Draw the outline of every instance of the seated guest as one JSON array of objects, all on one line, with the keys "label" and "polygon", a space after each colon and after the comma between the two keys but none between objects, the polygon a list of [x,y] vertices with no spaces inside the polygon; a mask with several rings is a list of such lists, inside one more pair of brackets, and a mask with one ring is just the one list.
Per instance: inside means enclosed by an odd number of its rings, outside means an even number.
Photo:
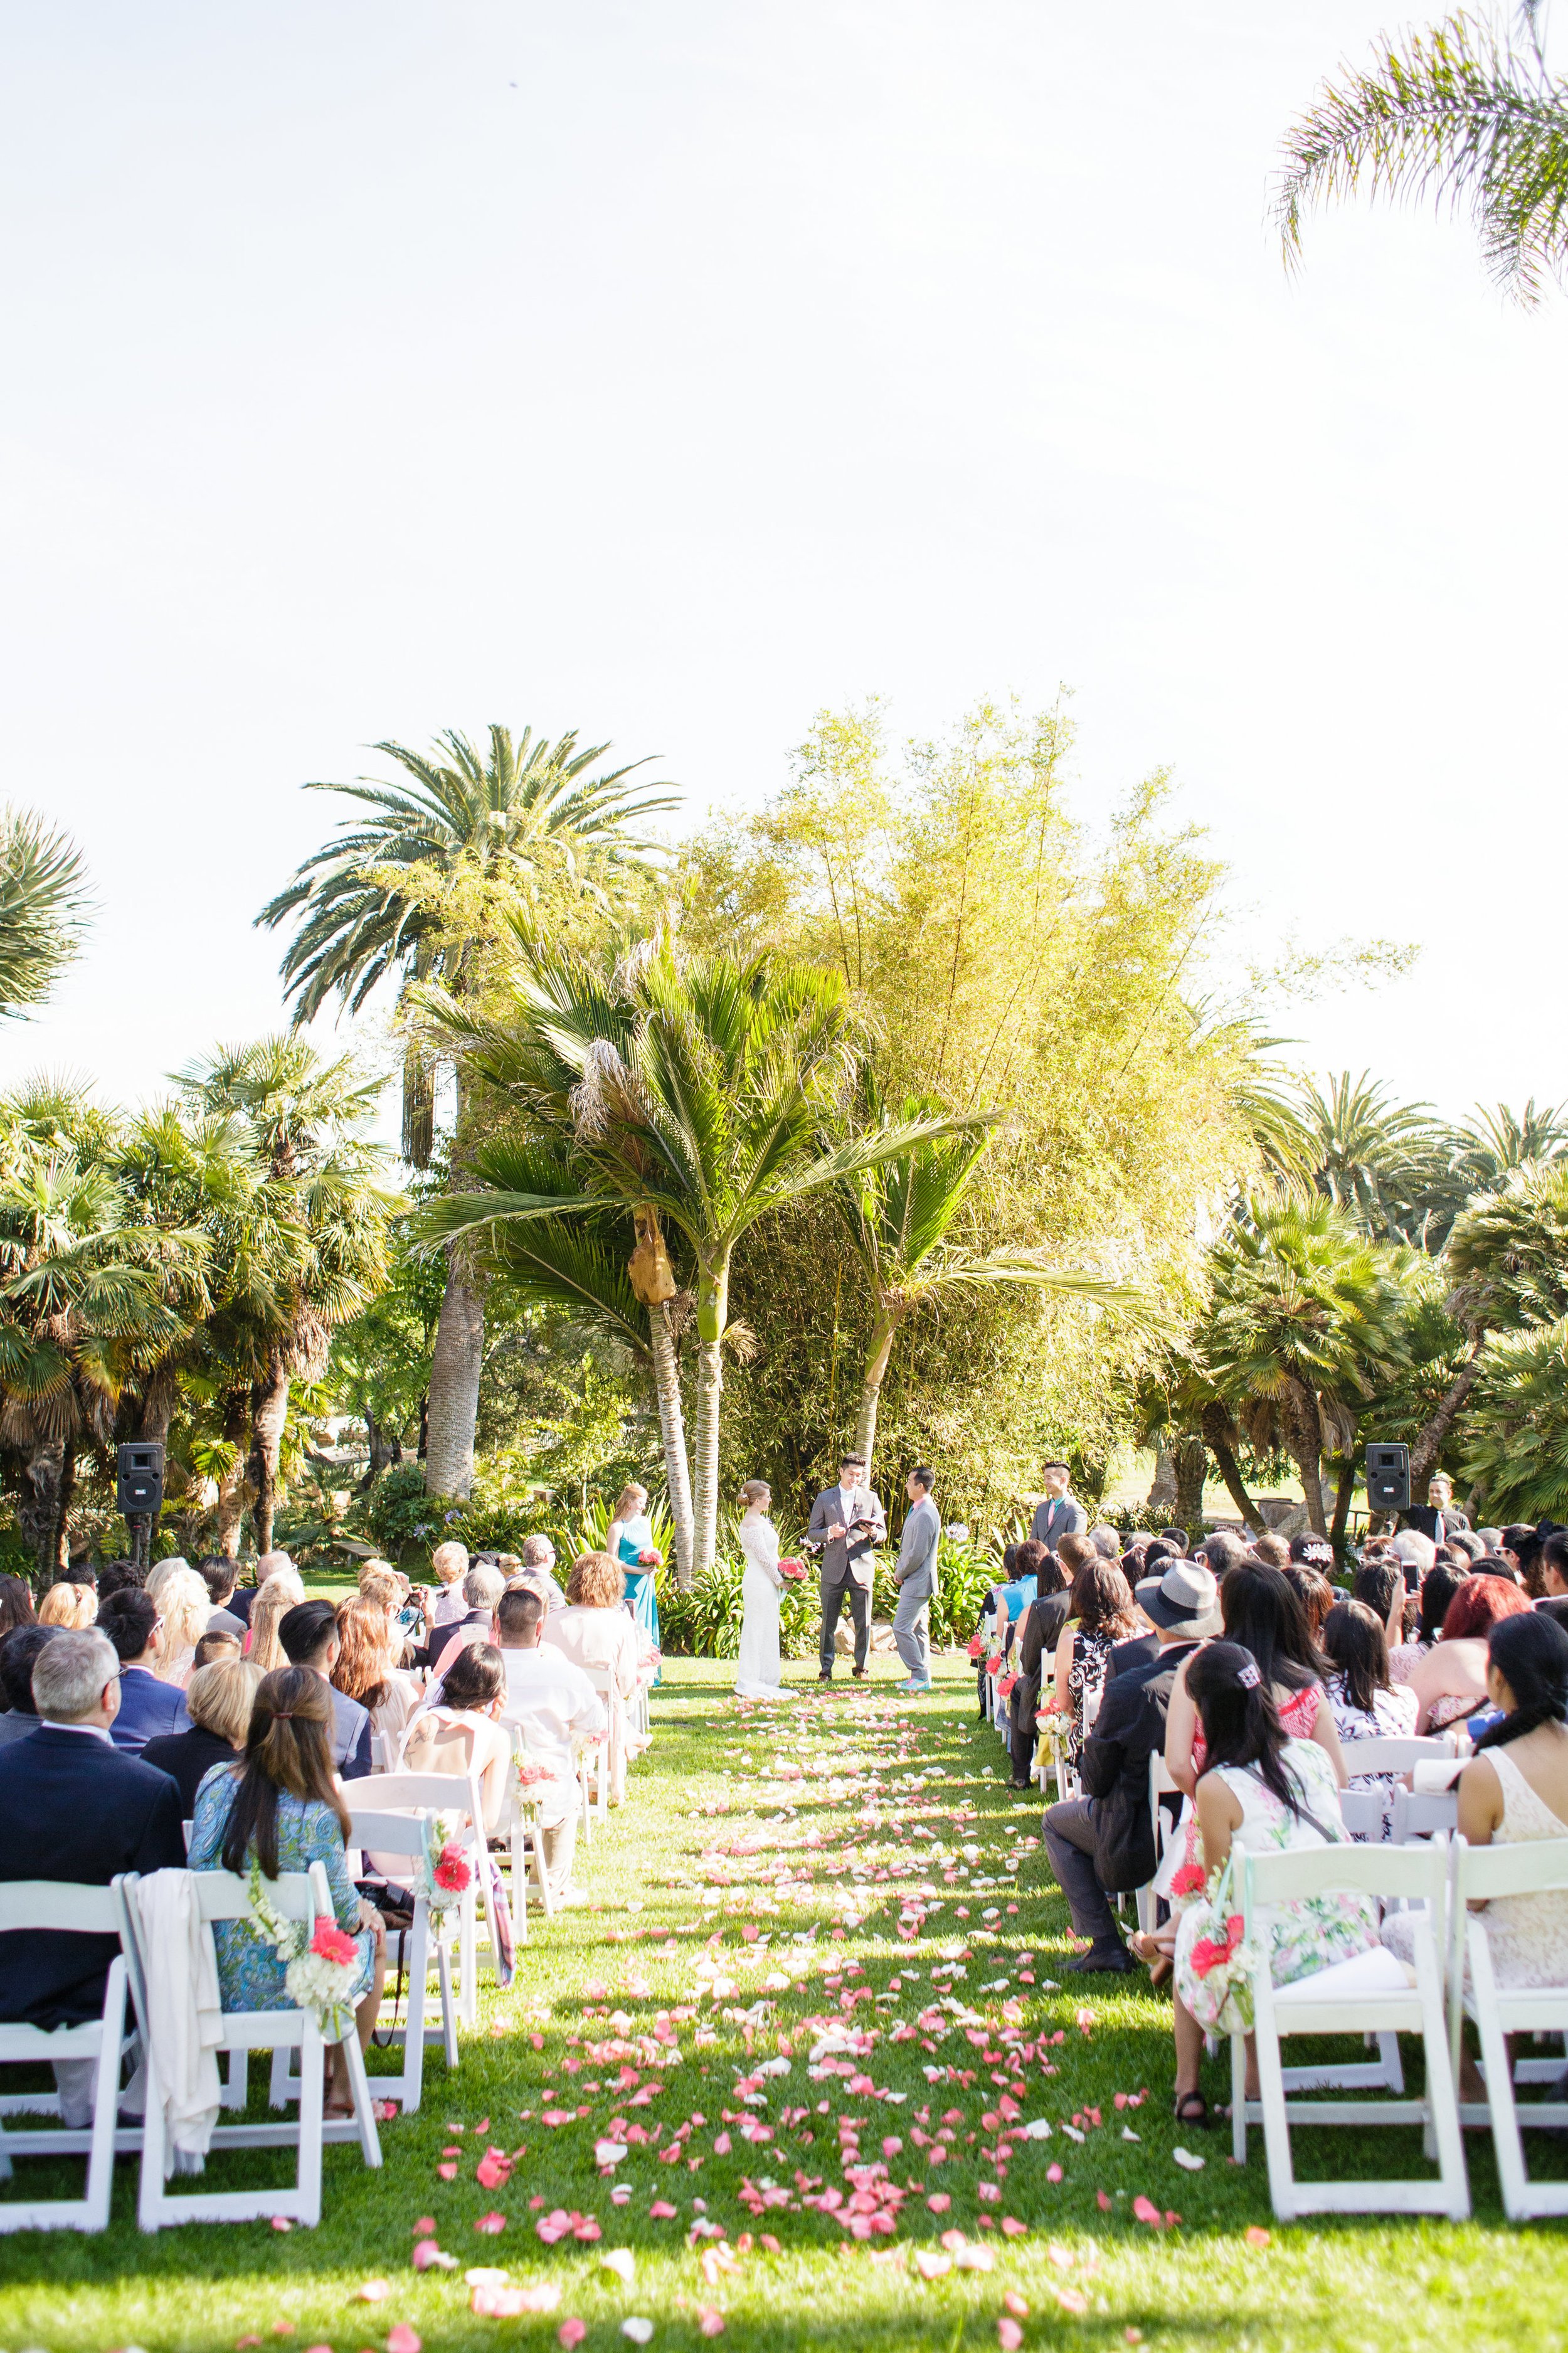
[{"label": "seated guest", "polygon": [[[579,1556],[569,1575],[566,1607],[550,1611],[543,1622],[541,1640],[584,1670],[608,1673],[614,1693],[623,1703],[634,1696],[644,1672],[634,1621],[623,1605],[624,1585],[620,1569],[605,1552],[591,1552]],[[625,1719],[621,1710],[611,1710],[610,1799],[618,1806],[624,1800],[626,1770]]]},{"label": "seated guest", "polygon": [[1018,1548],[1018,1564],[1036,1578],[1037,1595],[1020,1623],[1013,1651],[1013,1664],[1019,1678],[1010,1700],[1010,1786],[1016,1790],[1031,1788],[1044,1673],[1052,1661],[1070,1605],[1070,1574],[1086,1560],[1099,1557],[1086,1535],[1064,1535],[1055,1555],[1031,1538]]},{"label": "seated guest", "polygon": [[1289,1545],[1287,1540],[1270,1531],[1258,1536],[1252,1546],[1252,1556],[1268,1567],[1281,1570],[1289,1566],[1290,1557]]},{"label": "seated guest", "polygon": [[79,1631],[92,1624],[97,1615],[97,1596],[91,1587],[63,1581],[52,1585],[44,1596],[37,1611],[37,1623]]},{"label": "seated guest", "polygon": [[1524,1524],[1511,1524],[1503,1529],[1498,1550],[1528,1588],[1538,1567],[1542,1539],[1537,1528]]},{"label": "seated guest", "polygon": [[[1397,1558],[1384,1556],[1371,1563],[1364,1562],[1354,1571],[1351,1596],[1371,1609],[1384,1626],[1386,1644],[1391,1651],[1404,1642],[1404,1620],[1408,1589],[1405,1574]],[[1432,1574],[1432,1564],[1424,1574]]]},{"label": "seated guest", "polygon": [[128,1590],[142,1591],[146,1583],[146,1572],[139,1564],[122,1559],[113,1559],[102,1566],[98,1574],[97,1588],[100,1615],[105,1602],[117,1594]]},{"label": "seated guest", "polygon": [[1538,1563],[1539,1576],[1542,1596],[1548,1599],[1568,1595],[1568,1529],[1557,1529],[1548,1535],[1542,1544]]},{"label": "seated guest", "polygon": [[315,1672],[327,1686],[333,1722],[331,1757],[343,1780],[367,1777],[373,1769],[369,1710],[332,1686],[331,1679],[341,1651],[333,1604],[320,1598],[294,1605],[278,1623],[279,1641],[289,1665]]},{"label": "seated guest", "polygon": [[1414,1733],[1417,1704],[1414,1692],[1390,1682],[1385,1631],[1373,1609],[1357,1600],[1341,1600],[1330,1611],[1324,1624],[1321,1645],[1331,1664],[1327,1691],[1352,1790],[1375,1790],[1384,1798],[1382,1840],[1390,1837],[1397,1775],[1357,1774],[1353,1744],[1372,1739],[1409,1736]]},{"label": "seated guest", "polygon": [[1506,1618],[1529,1613],[1530,1603],[1521,1588],[1494,1576],[1473,1574],[1464,1580],[1445,1614],[1439,1641],[1413,1667],[1408,1683],[1418,1702],[1416,1734],[1438,1734],[1487,1706],[1488,1641],[1492,1627]]},{"label": "seated guest", "polygon": [[0,1577],[0,1641],[16,1628],[36,1624],[37,1617],[30,1590],[23,1579],[11,1576]]},{"label": "seated guest", "polygon": [[341,1651],[331,1674],[333,1687],[369,1711],[373,1733],[383,1736],[386,1755],[395,1757],[405,1727],[419,1705],[421,1694],[415,1678],[394,1663],[403,1648],[402,1632],[384,1602],[374,1599],[374,1586],[368,1597],[364,1589],[339,1603],[336,1622]]},{"label": "seated guest", "polygon": [[1069,1617],[1058,1641],[1054,1675],[1057,1715],[1068,1723],[1068,1760],[1076,1767],[1087,1728],[1091,1725],[1105,1681],[1111,1649],[1139,1631],[1131,1589],[1121,1569],[1100,1560],[1080,1568],[1071,1589]]},{"label": "seated guest", "polygon": [[180,1734],[160,1736],[147,1742],[141,1753],[144,1762],[169,1775],[179,1788],[183,1819],[192,1818],[197,1791],[207,1771],[216,1764],[231,1764],[245,1746],[255,1694],[261,1680],[259,1672],[233,1648],[223,1662],[196,1667],[185,1690],[185,1703],[192,1720],[190,1727]]},{"label": "seated guest", "polygon": [[428,1665],[434,1678],[443,1672],[443,1662],[453,1649],[466,1642],[489,1641],[495,1608],[505,1588],[499,1571],[487,1566],[475,1566],[468,1570],[461,1585],[466,1614],[433,1630],[424,1651],[416,1654],[418,1662]]},{"label": "seated guest", "polygon": [[[286,1551],[273,1550],[259,1556],[255,1565],[250,1585],[237,1584],[225,1599],[222,1605],[248,1627],[254,1622],[254,1610],[258,1597],[273,1576],[284,1571],[299,1586],[298,1577],[290,1556]],[[294,1599],[302,1598],[302,1587],[299,1587]]]},{"label": "seated guest", "polygon": [[412,1773],[478,1774],[485,1831],[493,1834],[500,1825],[506,1810],[513,1752],[511,1739],[500,1722],[507,1687],[500,1651],[493,1644],[462,1644],[454,1653],[443,1680],[439,1702],[415,1715],[404,1735],[395,1769]]},{"label": "seated guest", "polygon": [[193,1655],[193,1673],[200,1668],[230,1652],[240,1654],[243,1651],[247,1630],[226,1612],[213,1611],[205,1631],[195,1644]]},{"label": "seated guest", "polygon": [[1336,1599],[1335,1589],[1327,1577],[1316,1568],[1293,1559],[1282,1573],[1300,1601],[1310,1634],[1314,1642],[1320,1642],[1322,1626]]},{"label": "seated guest", "polygon": [[455,1624],[463,1619],[469,1606],[462,1589],[470,1567],[467,1546],[454,1539],[438,1544],[432,1554],[431,1567],[438,1588],[432,1599],[427,1621],[431,1630]]},{"label": "seated guest", "polygon": [[[1155,1628],[1158,1647],[1153,1657],[1134,1659],[1110,1683],[1079,1759],[1083,1796],[1048,1807],[1044,1817],[1045,1843],[1055,1873],[1068,1897],[1075,1934],[1090,1938],[1089,1952],[1067,1965],[1075,1971],[1131,1971],[1136,1965],[1122,1944],[1108,1896],[1145,1884],[1153,1874],[1156,1860],[1149,1799],[1149,1757],[1163,1748],[1170,1696],[1178,1669],[1218,1626],[1217,1587],[1206,1566],[1170,1555],[1160,1563],[1161,1571],[1137,1588],[1137,1604]],[[1152,1944],[1143,1957],[1157,1960]]]},{"label": "seated guest", "polygon": [[1394,1684],[1408,1684],[1415,1665],[1437,1643],[1447,1608],[1465,1581],[1466,1572],[1439,1564],[1423,1580],[1418,1599],[1418,1617],[1414,1637],[1389,1649],[1389,1678]]},{"label": "seated guest", "polygon": [[503,1718],[521,1726],[531,1760],[548,1767],[552,1779],[542,1785],[541,1815],[544,1862],[558,1900],[570,1905],[586,1900],[571,1883],[579,1802],[575,1747],[581,1740],[608,1732],[605,1713],[582,1670],[556,1650],[544,1647],[540,1641],[546,1607],[538,1593],[520,1588],[503,1593],[496,1609],[497,1634],[506,1677]]},{"label": "seated guest", "polygon": [[192,1672],[195,1643],[205,1630],[213,1610],[205,1580],[183,1559],[175,1556],[158,1564],[148,1575],[146,1591],[156,1605],[163,1622],[161,1672],[163,1679],[183,1688]]},{"label": "seated guest", "polygon": [[[231,1607],[237,1581],[237,1562],[222,1556],[208,1555],[197,1564],[197,1572],[205,1586],[211,1609],[205,1630],[210,1633],[216,1629],[231,1631],[242,1641],[247,1627],[247,1615]],[[198,1662],[193,1659],[193,1672]]]},{"label": "seated guest", "polygon": [[265,1674],[289,1663],[279,1637],[279,1628],[284,1616],[305,1599],[303,1584],[287,1556],[265,1556],[274,1564],[252,1598],[248,1622],[248,1646],[245,1654]]},{"label": "seated guest", "polygon": [[[40,1720],[29,1738],[0,1748],[0,1818],[12,1832],[0,1841],[0,1881],[45,1880],[105,1887],[119,1874],[182,1867],[185,1862],[179,1796],[169,1778],[112,1746],[110,1735],[122,1691],[120,1662],[112,1641],[96,1629],[47,1632],[32,1668],[32,1694]],[[0,1935],[0,2019],[48,2029],[92,2021],[101,2014],[107,1971],[120,1949],[119,1937],[31,1930]],[[90,2121],[97,2060],[63,2060],[54,2063],[64,2125],[77,2130]]]},{"label": "seated guest", "polygon": [[[1184,1680],[1203,1728],[1205,1759],[1195,1799],[1203,1867],[1210,1875],[1228,1859],[1233,1844],[1259,1851],[1300,1851],[1345,1842],[1337,1772],[1319,1745],[1289,1736],[1258,1663],[1247,1650],[1229,1640],[1207,1643],[1185,1664]],[[1377,1906],[1372,1898],[1342,1890],[1269,1906],[1266,1924],[1272,1932],[1270,1974],[1275,1986],[1289,1985],[1377,1946]],[[1199,2084],[1205,2035],[1191,2005],[1201,1997],[1191,1953],[1200,1915],[1187,1914],[1177,1936],[1175,1967],[1176,2118],[1179,2124],[1203,2126],[1208,2119]],[[1249,2097],[1256,2095],[1256,2063],[1248,2036]]]},{"label": "seated guest", "polygon": [[1401,1529],[1389,1542],[1386,1552],[1399,1562],[1406,1588],[1414,1592],[1436,1561],[1436,1547],[1431,1539],[1416,1529]]},{"label": "seated guest", "polygon": [[32,1670],[43,1647],[66,1629],[29,1625],[15,1627],[0,1640],[0,1693],[4,1695],[5,1713],[0,1715],[0,1746],[26,1737],[37,1729],[38,1719],[31,1691]]},{"label": "seated guest", "polygon": [[[209,1769],[196,1796],[189,1862],[193,1871],[223,1869],[246,1877],[255,1859],[266,1879],[323,1863],[338,1926],[356,1938],[361,1960],[353,1997],[362,2049],[367,2047],[377,2018],[384,1973],[384,1939],[381,1915],[357,1894],[347,1870],[345,1845],[351,1818],[332,1778],[333,1694],[321,1672],[297,1665],[263,1676],[255,1694],[245,1748],[239,1760]],[[282,1964],[270,1946],[238,1920],[214,1924],[222,2003],[226,2010],[268,2010],[291,2007]],[[341,2051],[334,2047],[329,2112],[340,2116],[353,2111],[352,2086]]]},{"label": "seated guest", "polygon": [[1119,1561],[1123,1546],[1120,1531],[1107,1522],[1100,1521],[1083,1532],[1102,1558],[1112,1563]]},{"label": "seated guest", "polygon": [[117,1747],[135,1754],[151,1736],[186,1730],[189,1721],[182,1690],[163,1679],[158,1672],[162,1658],[162,1621],[153,1599],[142,1590],[125,1587],[100,1606],[99,1628],[110,1641],[121,1661],[120,1699],[110,1736]]},{"label": "seated guest", "polygon": [[534,1534],[524,1538],[521,1548],[520,1568],[517,1574],[543,1592],[551,1606],[558,1608],[563,1605],[565,1597],[553,1574],[556,1561],[555,1548],[549,1536]]}]

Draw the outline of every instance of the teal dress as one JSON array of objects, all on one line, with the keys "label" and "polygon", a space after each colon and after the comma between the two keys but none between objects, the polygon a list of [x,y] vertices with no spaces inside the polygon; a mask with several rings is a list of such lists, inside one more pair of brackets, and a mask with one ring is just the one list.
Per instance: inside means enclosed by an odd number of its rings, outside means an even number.
[{"label": "teal dress", "polygon": [[[372,1983],[374,1941],[372,1932],[360,1930],[360,1901],[347,1871],[342,1832],[333,1810],[321,1800],[301,1800],[286,1792],[279,1796],[277,1819],[279,1871],[305,1873],[314,1861],[323,1862],[338,1926],[355,1936],[362,1960],[350,2000],[357,2003]],[[243,1920],[213,1924],[223,2010],[266,2011],[293,2007],[285,1987],[284,1969],[271,1944]],[[187,1864],[194,1871],[223,1869],[221,1854],[237,1781],[233,1767],[219,1763],[205,1776],[196,1794]]]},{"label": "teal dress", "polygon": [[[640,1514],[625,1524],[618,1544],[618,1558],[623,1570],[625,1599],[636,1624],[644,1631],[655,1648],[660,1647],[655,1570],[638,1566],[638,1554],[652,1547],[652,1528],[646,1515]],[[656,1684],[662,1681],[661,1669],[654,1677]]]}]

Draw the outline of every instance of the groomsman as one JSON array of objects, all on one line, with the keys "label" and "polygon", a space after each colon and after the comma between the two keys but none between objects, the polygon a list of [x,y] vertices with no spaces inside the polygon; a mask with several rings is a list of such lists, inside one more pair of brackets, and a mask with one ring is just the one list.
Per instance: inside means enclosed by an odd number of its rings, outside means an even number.
[{"label": "groomsman", "polygon": [[819,1654],[820,1681],[831,1681],[835,1656],[834,1635],[843,1606],[847,1599],[855,1634],[854,1678],[864,1681],[868,1672],[870,1607],[875,1548],[886,1541],[886,1521],[881,1502],[865,1483],[865,1459],[849,1453],[841,1460],[839,1485],[818,1495],[814,1505],[805,1542],[806,1549],[822,1554],[820,1586],[822,1621]]},{"label": "groomsman", "polygon": [[892,1572],[900,1592],[893,1630],[900,1652],[909,1677],[900,1688],[912,1694],[929,1692],[931,1685],[929,1636],[930,1604],[936,1592],[941,1520],[931,1495],[933,1474],[929,1467],[919,1466],[908,1476],[907,1493],[911,1507],[903,1525],[899,1559]]},{"label": "groomsman", "polygon": [[1054,1553],[1063,1535],[1084,1533],[1088,1525],[1087,1509],[1070,1493],[1070,1472],[1067,1463],[1050,1461],[1042,1467],[1044,1495],[1035,1511],[1030,1536]]}]

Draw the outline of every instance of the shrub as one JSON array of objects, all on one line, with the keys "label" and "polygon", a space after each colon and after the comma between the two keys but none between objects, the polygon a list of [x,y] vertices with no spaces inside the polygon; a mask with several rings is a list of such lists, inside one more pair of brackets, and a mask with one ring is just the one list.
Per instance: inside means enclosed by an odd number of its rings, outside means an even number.
[{"label": "shrub", "polygon": [[386,1466],[378,1475],[365,1502],[364,1521],[371,1535],[386,1556],[396,1562],[405,1545],[418,1545],[427,1552],[448,1533],[458,1533],[447,1525],[453,1514],[461,1515],[464,1507],[458,1501],[430,1496],[425,1489],[423,1466],[416,1461]]}]

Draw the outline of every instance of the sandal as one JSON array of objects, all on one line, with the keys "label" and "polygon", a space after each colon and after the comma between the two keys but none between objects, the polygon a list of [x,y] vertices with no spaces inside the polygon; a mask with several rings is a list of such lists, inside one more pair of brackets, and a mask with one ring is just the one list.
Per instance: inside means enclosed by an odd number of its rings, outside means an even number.
[{"label": "sandal", "polygon": [[1182,2125],[1197,2129],[1210,2128],[1211,2119],[1207,2103],[1201,2092],[1195,2090],[1184,2094],[1176,2094],[1173,2104],[1173,2114],[1175,2121]]}]

